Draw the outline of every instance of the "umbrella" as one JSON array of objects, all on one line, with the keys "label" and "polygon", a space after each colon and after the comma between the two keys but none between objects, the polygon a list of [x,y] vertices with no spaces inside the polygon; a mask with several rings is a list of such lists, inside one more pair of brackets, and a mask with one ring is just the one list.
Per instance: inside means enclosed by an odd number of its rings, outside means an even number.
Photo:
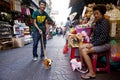
[{"label": "umbrella", "polygon": [[77,4],[80,0],[70,0],[69,7],[71,7]]}]

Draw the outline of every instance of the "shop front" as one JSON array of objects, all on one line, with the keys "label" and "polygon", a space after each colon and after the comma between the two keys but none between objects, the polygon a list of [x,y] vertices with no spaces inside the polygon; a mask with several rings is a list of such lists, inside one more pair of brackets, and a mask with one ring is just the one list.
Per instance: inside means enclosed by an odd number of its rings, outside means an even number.
[{"label": "shop front", "polygon": [[11,25],[13,21],[11,12],[10,11],[10,3],[6,1],[2,1],[0,0],[0,50],[9,49],[9,48],[13,48],[13,43],[12,39],[13,35],[11,34],[13,34],[12,25]]},{"label": "shop front", "polygon": [[33,9],[31,9],[28,7],[21,5],[21,1],[15,0],[2,0],[2,1],[0,0],[0,50],[3,50],[11,48],[19,47],[23,47],[25,44],[33,42],[32,41],[32,39],[31,32],[32,34],[31,30],[32,32],[31,27],[32,23],[31,12],[33,12]]}]

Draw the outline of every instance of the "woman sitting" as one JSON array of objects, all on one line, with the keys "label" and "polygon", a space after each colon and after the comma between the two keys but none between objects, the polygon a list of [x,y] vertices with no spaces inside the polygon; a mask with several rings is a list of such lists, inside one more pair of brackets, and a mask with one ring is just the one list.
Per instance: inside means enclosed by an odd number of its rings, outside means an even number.
[{"label": "woman sitting", "polygon": [[84,66],[83,59],[88,68],[88,73],[84,74],[86,75],[81,75],[81,77],[85,79],[94,78],[96,77],[96,74],[93,70],[93,68],[90,56],[88,55],[90,54],[102,52],[110,49],[110,43],[109,45],[110,39],[110,34],[109,36],[110,30],[110,24],[108,20],[104,18],[104,14],[106,13],[106,9],[105,5],[101,4],[99,4],[93,7],[93,12],[95,19],[94,21],[95,25],[93,27],[93,35],[91,36],[90,43],[83,44],[82,47],[81,45],[79,49],[80,53],[80,58],[83,66]]}]

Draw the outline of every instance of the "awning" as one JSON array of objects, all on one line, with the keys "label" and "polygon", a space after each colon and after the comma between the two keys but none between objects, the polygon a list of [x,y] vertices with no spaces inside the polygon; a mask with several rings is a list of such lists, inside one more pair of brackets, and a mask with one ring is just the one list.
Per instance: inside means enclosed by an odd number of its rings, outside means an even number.
[{"label": "awning", "polygon": [[76,4],[78,4],[76,3],[80,1],[78,0],[70,0],[69,7],[71,7],[75,5]]},{"label": "awning", "polygon": [[71,14],[70,13],[69,17],[71,21],[74,19],[77,14],[77,12],[75,12]]},{"label": "awning", "polygon": [[32,2],[36,8],[39,8],[39,5],[33,0],[31,0],[31,4]]},{"label": "awning", "polygon": [[77,12],[77,14],[74,18],[73,20],[76,19],[78,19],[82,13],[82,12],[84,8],[85,4],[83,0],[79,0],[75,5],[75,3],[70,6],[72,6],[71,10],[70,15],[75,12]]}]

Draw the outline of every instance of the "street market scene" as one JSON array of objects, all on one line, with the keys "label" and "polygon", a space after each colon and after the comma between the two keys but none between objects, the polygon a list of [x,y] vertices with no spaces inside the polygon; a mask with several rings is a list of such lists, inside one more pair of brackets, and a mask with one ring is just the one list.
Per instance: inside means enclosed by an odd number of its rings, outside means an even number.
[{"label": "street market scene", "polygon": [[118,0],[60,0],[0,0],[0,80],[120,80],[119,73],[120,75],[120,1]]}]

